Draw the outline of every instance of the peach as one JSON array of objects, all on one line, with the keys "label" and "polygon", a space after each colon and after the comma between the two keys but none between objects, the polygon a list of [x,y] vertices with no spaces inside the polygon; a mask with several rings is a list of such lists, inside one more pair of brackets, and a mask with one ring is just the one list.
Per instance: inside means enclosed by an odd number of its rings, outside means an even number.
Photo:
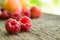
[{"label": "peach", "polygon": [[19,8],[21,11],[22,6],[21,8],[21,2],[20,4],[19,0],[4,0],[2,4],[3,9],[11,11],[17,8]]},{"label": "peach", "polygon": [[30,7],[29,2],[29,0],[20,0],[20,1],[22,5],[22,7],[23,9],[27,7]]}]

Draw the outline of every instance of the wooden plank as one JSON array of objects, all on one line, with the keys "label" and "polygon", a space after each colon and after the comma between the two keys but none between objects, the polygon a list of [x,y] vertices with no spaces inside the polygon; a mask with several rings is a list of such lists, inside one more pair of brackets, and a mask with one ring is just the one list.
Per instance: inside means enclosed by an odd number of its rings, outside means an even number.
[{"label": "wooden plank", "polygon": [[43,14],[40,18],[36,19],[32,19],[33,24],[31,28],[28,32],[20,32],[16,34],[12,35],[10,35],[6,32],[5,28],[5,24],[4,26],[6,20],[4,20],[0,19],[0,40],[60,40],[60,16],[55,15]]}]

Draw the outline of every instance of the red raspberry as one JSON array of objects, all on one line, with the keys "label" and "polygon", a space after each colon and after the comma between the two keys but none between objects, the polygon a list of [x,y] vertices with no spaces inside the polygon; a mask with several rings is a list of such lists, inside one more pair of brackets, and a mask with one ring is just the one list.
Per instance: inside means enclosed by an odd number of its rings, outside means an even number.
[{"label": "red raspberry", "polygon": [[0,18],[4,19],[5,17],[5,19],[10,17],[9,12],[8,10],[2,10],[4,9],[0,7]]},{"label": "red raspberry", "polygon": [[1,10],[0,8],[0,18],[4,19],[5,18],[6,19],[10,17],[9,12],[8,10]]},{"label": "red raspberry", "polygon": [[9,12],[8,10],[6,10],[2,11],[1,19],[2,18],[9,18],[10,17]]},{"label": "red raspberry", "polygon": [[2,15],[2,11],[0,9],[0,19]]},{"label": "red raspberry", "polygon": [[5,27],[8,33],[13,34],[19,32],[19,31],[21,27],[21,26],[18,21],[15,20],[17,19],[13,19],[11,18],[7,20],[5,24]]},{"label": "red raspberry", "polygon": [[21,16],[21,10],[17,8],[15,10],[11,11],[10,15],[12,18],[19,19]]},{"label": "red raspberry", "polygon": [[30,17],[30,9],[29,8],[25,8],[23,9],[22,10],[22,15],[25,16]]},{"label": "red raspberry", "polygon": [[21,30],[24,31],[28,31],[32,25],[32,22],[30,18],[26,16],[24,16],[18,20],[21,21]]}]

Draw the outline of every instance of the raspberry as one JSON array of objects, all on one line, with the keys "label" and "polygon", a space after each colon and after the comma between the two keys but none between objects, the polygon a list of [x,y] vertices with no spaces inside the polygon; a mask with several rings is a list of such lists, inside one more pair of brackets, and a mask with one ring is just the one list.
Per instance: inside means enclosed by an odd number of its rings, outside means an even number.
[{"label": "raspberry", "polygon": [[0,18],[3,18],[1,19],[5,18],[6,19],[10,17],[9,12],[8,10],[3,10],[3,12],[1,8],[0,10]]},{"label": "raspberry", "polygon": [[22,15],[25,16],[30,17],[30,9],[28,8],[24,8],[22,11]]},{"label": "raspberry", "polygon": [[12,18],[19,19],[21,16],[21,10],[17,8],[15,10],[11,11],[10,15]]},{"label": "raspberry", "polygon": [[10,17],[9,12],[8,10],[4,10],[3,12],[2,10],[2,17],[0,18],[9,18]]},{"label": "raspberry", "polygon": [[2,11],[0,9],[0,19],[2,15]]},{"label": "raspberry", "polygon": [[5,25],[5,27],[8,33],[10,34],[14,34],[18,32],[19,32],[19,31],[21,27],[21,26],[17,20],[16,22],[16,19],[9,18],[6,22]]},{"label": "raspberry", "polygon": [[28,31],[32,25],[32,22],[30,18],[26,16],[24,16],[18,20],[21,21],[21,30],[24,31]]}]

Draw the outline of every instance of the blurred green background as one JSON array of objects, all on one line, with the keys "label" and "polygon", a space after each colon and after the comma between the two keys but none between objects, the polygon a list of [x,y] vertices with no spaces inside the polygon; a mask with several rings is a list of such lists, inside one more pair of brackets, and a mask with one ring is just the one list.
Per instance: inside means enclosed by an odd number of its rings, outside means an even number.
[{"label": "blurred green background", "polygon": [[31,5],[37,5],[41,8],[42,12],[47,13],[53,14],[60,15],[60,0],[30,0]]},{"label": "blurred green background", "polygon": [[50,6],[53,4],[56,6],[60,6],[59,2],[60,4],[60,0],[30,0],[30,2],[33,6],[35,4],[39,6],[47,6],[45,5]]},{"label": "blurred green background", "polygon": [[[53,14],[60,15],[60,0],[29,0],[29,2],[31,6],[35,5],[39,6],[42,11],[42,12],[47,13]],[[0,0],[0,7],[1,5],[1,4],[3,0]]]}]

